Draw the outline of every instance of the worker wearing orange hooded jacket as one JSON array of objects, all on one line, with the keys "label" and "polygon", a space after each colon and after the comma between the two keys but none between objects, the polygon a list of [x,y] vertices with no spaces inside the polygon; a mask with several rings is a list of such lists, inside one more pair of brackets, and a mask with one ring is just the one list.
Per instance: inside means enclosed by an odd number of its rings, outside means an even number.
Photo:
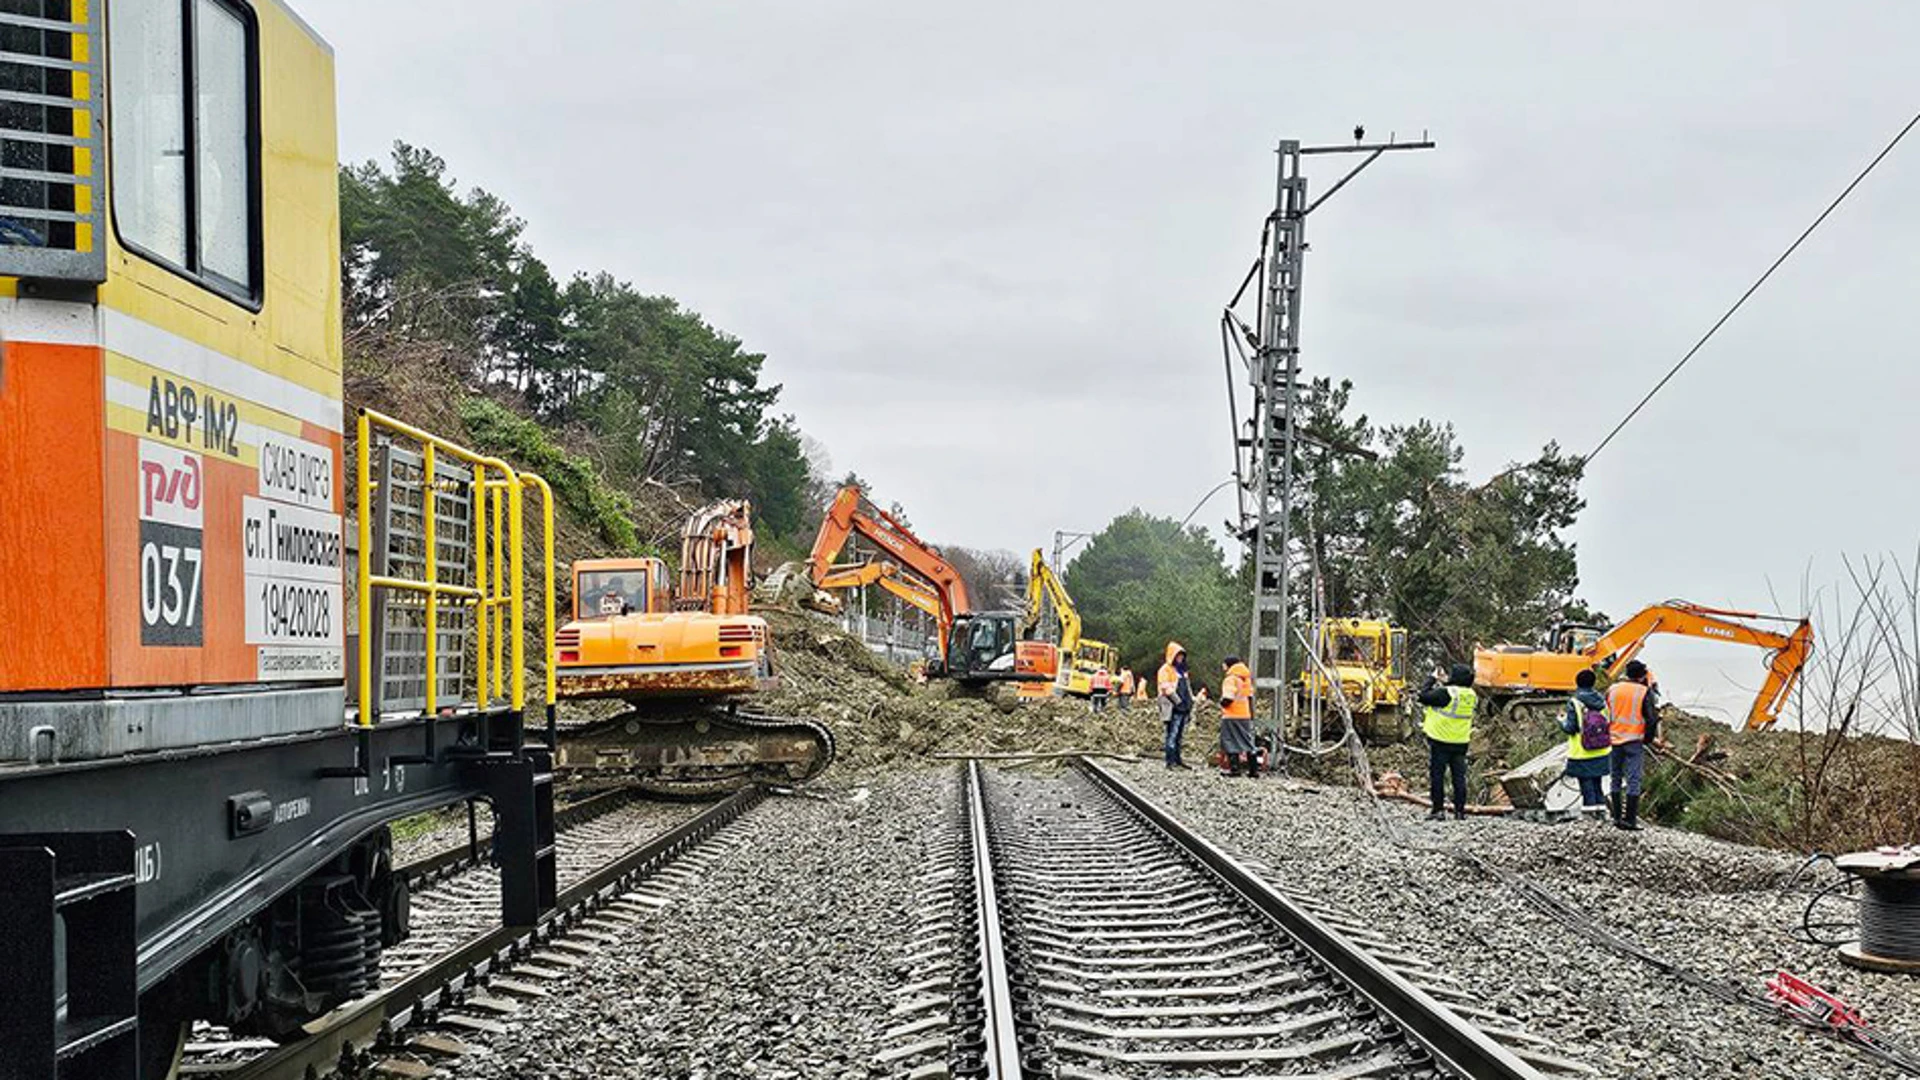
[{"label": "worker wearing orange hooded jacket", "polygon": [[1191,715],[1194,699],[1189,677],[1186,651],[1177,641],[1171,641],[1166,646],[1165,661],[1158,672],[1156,681],[1160,714],[1165,729],[1164,750],[1166,767],[1170,769],[1189,769],[1182,759],[1182,741]]},{"label": "worker wearing orange hooded jacket", "polygon": [[1229,656],[1224,661],[1220,695],[1222,711],[1220,743],[1226,766],[1223,776],[1239,776],[1243,765],[1246,777],[1255,778],[1259,775],[1259,754],[1254,740],[1253,713],[1254,682],[1250,668],[1237,657]]}]

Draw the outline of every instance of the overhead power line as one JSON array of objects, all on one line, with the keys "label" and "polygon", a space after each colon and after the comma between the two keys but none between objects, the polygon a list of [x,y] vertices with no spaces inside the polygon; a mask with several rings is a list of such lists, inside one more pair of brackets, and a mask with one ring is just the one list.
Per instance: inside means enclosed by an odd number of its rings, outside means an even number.
[{"label": "overhead power line", "polygon": [[1882,161],[1920,121],[1920,112],[1916,114],[1892,139],[1733,304],[1679,360],[1582,460],[1589,464],[1620,432],[1701,349],[1744,304]]}]

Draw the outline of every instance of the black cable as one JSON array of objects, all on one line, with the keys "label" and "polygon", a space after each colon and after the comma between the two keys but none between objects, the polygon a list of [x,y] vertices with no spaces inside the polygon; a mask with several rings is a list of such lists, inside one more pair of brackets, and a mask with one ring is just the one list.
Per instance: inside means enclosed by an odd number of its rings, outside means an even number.
[{"label": "black cable", "polygon": [[1920,112],[1916,114],[1821,213],[1658,382],[1582,461],[1590,463],[1613,439],[1692,358],[1797,249],[1908,134],[1920,121]]}]

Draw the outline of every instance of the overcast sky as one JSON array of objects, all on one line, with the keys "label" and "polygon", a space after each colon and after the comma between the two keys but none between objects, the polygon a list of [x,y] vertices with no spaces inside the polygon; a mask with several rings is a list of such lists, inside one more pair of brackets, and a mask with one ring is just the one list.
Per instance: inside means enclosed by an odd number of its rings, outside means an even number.
[{"label": "overcast sky", "polygon": [[[580,2],[540,9],[502,0],[296,0],[337,51],[343,159],[366,160],[402,138],[443,154],[460,180],[499,193],[528,221],[528,239],[559,276],[596,268],[681,300],[761,352],[802,427],[939,541],[1018,550],[1049,545],[1053,529],[1093,530],[1132,505],[1178,518],[1231,467],[1216,314],[1248,265],[1272,197],[1275,140],[1431,134],[1439,149],[1383,159],[1311,218],[1302,323],[1305,371],[1353,378],[1361,407],[1377,421],[1451,420],[1481,478],[1553,439],[1584,453],[1916,110],[1920,6],[1909,2],[1482,3],[1062,2],[939,4],[877,0],[747,3]],[[1920,278],[1920,135],[1902,146],[1592,468],[1578,531],[1584,595],[1617,617],[1666,596],[1765,609],[1770,580],[1791,606],[1810,562],[1816,583],[1837,577],[1839,553],[1915,548],[1920,504],[1907,487],[1915,449],[1912,311]],[[1758,658],[1732,650],[1665,646],[1653,654],[1695,677],[1664,680],[1673,696],[1737,699],[1757,682]],[[1316,191],[1338,178],[1337,158],[1309,168]],[[1224,492],[1200,517],[1217,523],[1232,505]]]}]

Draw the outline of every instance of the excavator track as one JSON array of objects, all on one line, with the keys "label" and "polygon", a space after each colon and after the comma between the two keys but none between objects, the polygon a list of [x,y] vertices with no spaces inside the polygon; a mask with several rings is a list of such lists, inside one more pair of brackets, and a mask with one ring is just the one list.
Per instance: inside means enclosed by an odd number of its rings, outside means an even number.
[{"label": "excavator track", "polygon": [[698,798],[728,794],[755,782],[798,785],[819,776],[832,764],[836,751],[832,729],[810,718],[781,716],[725,705],[638,708],[603,721],[562,729],[557,766],[565,771],[623,773],[645,792],[669,797]]}]

